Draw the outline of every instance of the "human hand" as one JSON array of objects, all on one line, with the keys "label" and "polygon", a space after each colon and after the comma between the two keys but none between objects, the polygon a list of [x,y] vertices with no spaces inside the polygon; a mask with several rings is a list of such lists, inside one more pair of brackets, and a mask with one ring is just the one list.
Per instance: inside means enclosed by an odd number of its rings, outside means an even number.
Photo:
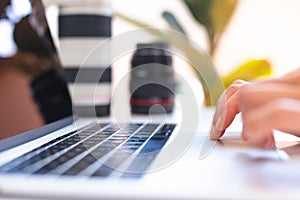
[{"label": "human hand", "polygon": [[243,124],[242,139],[249,142],[264,148],[273,148],[275,144],[273,133],[274,129],[289,133],[300,137],[300,129],[299,125],[300,119],[300,70],[295,71],[282,77],[263,81],[249,83],[239,80],[234,82],[222,95],[219,100],[216,108],[216,112],[214,116],[211,132],[211,139],[219,139],[224,133],[226,129],[232,122],[236,115],[240,112],[242,113]]}]

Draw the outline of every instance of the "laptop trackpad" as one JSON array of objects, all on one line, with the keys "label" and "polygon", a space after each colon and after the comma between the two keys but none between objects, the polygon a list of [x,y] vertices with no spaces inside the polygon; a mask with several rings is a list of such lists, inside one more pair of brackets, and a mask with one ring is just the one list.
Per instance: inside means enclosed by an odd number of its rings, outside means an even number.
[{"label": "laptop trackpad", "polygon": [[289,159],[289,158],[288,154],[284,151],[280,149],[276,148],[269,150],[263,149],[252,145],[247,143],[240,139],[240,134],[230,133],[220,140],[218,141],[217,146],[218,146],[222,149],[223,148],[227,151],[233,151],[231,152],[235,154],[235,150],[236,151],[236,155],[238,159],[245,159],[251,161],[285,161]]}]

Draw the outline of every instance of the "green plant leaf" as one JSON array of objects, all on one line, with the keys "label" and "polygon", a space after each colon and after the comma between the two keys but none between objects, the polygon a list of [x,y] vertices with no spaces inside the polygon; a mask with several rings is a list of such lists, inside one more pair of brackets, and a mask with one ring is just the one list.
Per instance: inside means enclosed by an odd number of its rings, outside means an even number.
[{"label": "green plant leaf", "polygon": [[213,31],[216,33],[214,34],[222,34],[225,30],[231,18],[238,3],[238,0],[213,0],[209,9],[209,17]]},{"label": "green plant leaf", "polygon": [[187,6],[196,21],[203,25],[207,30],[210,33],[212,30],[210,18],[210,13],[209,15],[211,4],[212,4],[212,0],[184,0],[184,2]]},{"label": "green plant leaf", "polygon": [[186,35],[186,32],[185,31],[174,15],[172,13],[168,11],[164,11],[162,14],[162,15],[167,22],[170,26],[170,27],[179,32],[185,35]]},{"label": "green plant leaf", "polygon": [[241,79],[247,81],[251,81],[258,78],[272,75],[272,67],[269,61],[265,59],[251,59],[247,61],[246,61],[236,68],[231,72],[222,78],[226,89],[234,80],[238,79]]}]

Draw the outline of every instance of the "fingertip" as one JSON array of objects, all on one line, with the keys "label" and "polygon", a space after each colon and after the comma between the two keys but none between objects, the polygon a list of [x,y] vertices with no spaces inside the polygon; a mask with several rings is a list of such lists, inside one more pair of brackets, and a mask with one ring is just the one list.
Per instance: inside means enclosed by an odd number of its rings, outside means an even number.
[{"label": "fingertip", "polygon": [[215,140],[219,139],[221,134],[221,131],[219,130],[222,130],[221,127],[222,129],[221,124],[221,117],[219,116],[216,121],[216,123],[212,125],[210,133],[210,139]]},{"label": "fingertip", "polygon": [[221,132],[219,131],[223,130],[223,122],[222,121],[223,117],[221,116],[219,116],[217,120],[215,125],[213,127],[214,130],[218,132]]},{"label": "fingertip", "polygon": [[221,137],[222,137],[225,131],[221,131],[216,129],[213,127],[212,126],[210,133],[210,139],[213,140],[217,140]]},{"label": "fingertip", "polygon": [[271,135],[259,134],[252,134],[252,132],[247,131],[243,131],[242,134],[242,139],[246,142],[254,145],[261,148],[268,149],[274,149],[275,147],[275,143],[274,139]]},{"label": "fingertip", "polygon": [[269,149],[274,149],[275,147],[275,142],[273,138],[269,138],[269,140],[268,138],[264,145],[264,148]]},{"label": "fingertip", "polygon": [[251,133],[243,131],[241,135],[242,140],[246,142],[248,142],[250,137],[251,137]]},{"label": "fingertip", "polygon": [[214,127],[212,127],[210,133],[210,138],[211,140],[215,140],[218,139],[218,134],[214,129]]}]

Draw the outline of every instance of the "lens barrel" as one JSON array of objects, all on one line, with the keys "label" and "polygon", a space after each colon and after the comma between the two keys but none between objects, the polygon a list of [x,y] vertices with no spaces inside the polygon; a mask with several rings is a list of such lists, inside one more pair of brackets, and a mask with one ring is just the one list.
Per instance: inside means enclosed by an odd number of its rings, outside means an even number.
[{"label": "lens barrel", "polygon": [[80,116],[105,116],[110,114],[112,73],[110,64],[111,48],[109,43],[103,41],[111,37],[111,25],[112,15],[111,2],[108,0],[69,1],[61,0],[59,4],[60,8],[59,13],[59,38],[62,61],[64,68],[64,72],[68,82],[73,102],[74,112]]},{"label": "lens barrel", "polygon": [[[137,49],[134,54],[131,61],[131,65],[132,69],[131,71],[130,88],[131,96],[130,101],[131,109],[132,113],[148,114],[151,108],[151,113],[170,113],[173,111],[174,103],[174,92],[175,86],[174,71],[172,67],[172,56],[170,52],[169,45],[166,43],[152,43],[150,44],[138,44]],[[155,109],[154,105],[159,105],[160,108],[162,107],[163,109]]]}]

